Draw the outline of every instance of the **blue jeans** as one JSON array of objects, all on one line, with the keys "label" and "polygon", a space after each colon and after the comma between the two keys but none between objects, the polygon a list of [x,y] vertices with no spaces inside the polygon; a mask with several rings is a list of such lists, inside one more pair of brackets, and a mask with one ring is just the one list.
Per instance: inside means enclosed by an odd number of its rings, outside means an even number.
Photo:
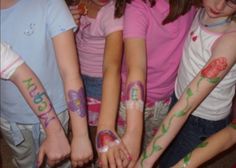
[{"label": "blue jeans", "polygon": [[91,97],[98,100],[101,100],[102,92],[102,78],[96,77],[92,77],[84,75],[82,75],[82,77],[84,84],[85,89],[85,93],[87,97]]},{"label": "blue jeans", "polygon": [[230,117],[227,117],[224,119],[217,121],[206,120],[192,115],[190,115],[190,116],[180,131],[170,145],[163,154],[159,161],[159,164],[160,168],[169,168],[174,165],[181,159],[195,148],[199,144],[207,138],[213,134],[217,132],[227,126],[230,120]]}]

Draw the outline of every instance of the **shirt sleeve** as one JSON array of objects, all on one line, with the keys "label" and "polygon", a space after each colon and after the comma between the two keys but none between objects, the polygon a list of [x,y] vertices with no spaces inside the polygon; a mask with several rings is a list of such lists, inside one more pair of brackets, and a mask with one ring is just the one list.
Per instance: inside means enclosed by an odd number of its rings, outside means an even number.
[{"label": "shirt sleeve", "polygon": [[[115,5],[113,1],[105,7],[102,12],[104,13],[99,17],[102,17],[100,21],[101,21],[101,25],[105,35],[106,36],[112,33],[113,32],[123,30],[123,17],[117,18],[115,18],[114,13],[115,9]],[[108,14],[109,13],[111,14]]]},{"label": "shirt sleeve", "polygon": [[18,67],[24,63],[24,62],[21,58],[21,57],[16,54],[16,53],[11,50],[10,46],[5,43],[1,43],[1,58],[0,73],[1,79],[9,79],[13,74]]},{"label": "shirt sleeve", "polygon": [[148,24],[147,10],[148,6],[141,0],[133,0],[131,4],[127,4],[125,11],[124,18],[124,29],[123,34],[124,38],[128,38],[132,37],[137,38],[145,38]]},{"label": "shirt sleeve", "polygon": [[73,17],[70,12],[64,0],[48,0],[47,23],[49,31],[51,37],[53,37],[70,29],[74,29],[75,30],[77,26],[76,25],[74,21]]}]

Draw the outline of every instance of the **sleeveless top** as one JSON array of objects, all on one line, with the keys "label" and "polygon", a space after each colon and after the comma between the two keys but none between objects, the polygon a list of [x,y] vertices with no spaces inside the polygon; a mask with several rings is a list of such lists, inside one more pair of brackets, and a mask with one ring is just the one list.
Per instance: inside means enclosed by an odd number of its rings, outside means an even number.
[{"label": "sleeveless top", "polygon": [[[185,42],[182,60],[180,65],[176,82],[175,87],[175,92],[178,99],[183,94],[184,90],[205,65],[210,58],[212,54],[212,47],[217,40],[225,34],[223,34],[210,32],[203,26],[199,23],[199,16],[201,12],[201,9],[196,16]],[[235,93],[236,75],[236,66],[235,64],[224,78],[213,90],[206,98],[196,109],[192,114],[193,115],[204,119],[216,121],[224,118],[229,115],[231,111],[232,101]]]}]

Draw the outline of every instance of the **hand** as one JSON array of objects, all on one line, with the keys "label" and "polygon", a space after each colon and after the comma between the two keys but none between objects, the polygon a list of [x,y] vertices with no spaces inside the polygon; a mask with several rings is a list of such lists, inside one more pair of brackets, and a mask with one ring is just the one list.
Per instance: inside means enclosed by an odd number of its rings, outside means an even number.
[{"label": "hand", "polygon": [[139,138],[138,136],[136,139],[136,136],[132,134],[133,135],[126,133],[125,134],[122,138],[123,143],[124,143],[127,148],[129,153],[131,156],[132,160],[129,162],[128,167],[129,168],[133,168],[137,161],[139,156],[141,144],[141,137]]},{"label": "hand", "polygon": [[46,154],[47,157],[47,164],[51,167],[68,157],[70,153],[70,146],[63,130],[62,128],[59,132],[56,132],[52,134],[48,134],[48,135],[40,147],[38,155],[37,166],[40,167]]},{"label": "hand", "polygon": [[76,24],[79,26],[80,22],[80,18],[82,14],[81,13],[82,11],[79,7],[79,5],[72,5],[74,6],[70,6],[69,8],[72,15]]},{"label": "hand", "polygon": [[98,153],[99,161],[100,166],[104,168],[114,168],[119,167],[117,168],[122,168],[127,166],[129,162],[130,156],[124,144],[120,139],[117,134],[114,133],[114,131],[108,130],[101,130],[100,132],[99,130],[96,140],[96,145]]},{"label": "hand", "polygon": [[87,163],[91,160],[93,159],[93,153],[91,143],[89,138],[87,134],[86,136],[77,137],[73,137],[72,139],[71,146],[71,159],[72,165],[73,167],[82,166]]}]

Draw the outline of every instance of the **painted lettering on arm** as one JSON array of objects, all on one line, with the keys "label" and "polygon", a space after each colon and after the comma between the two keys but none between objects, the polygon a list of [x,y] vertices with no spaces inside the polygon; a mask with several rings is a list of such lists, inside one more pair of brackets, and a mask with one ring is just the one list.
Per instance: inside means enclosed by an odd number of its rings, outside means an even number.
[{"label": "painted lettering on arm", "polygon": [[25,85],[29,95],[31,97],[33,105],[36,106],[37,106],[37,115],[41,121],[44,127],[47,128],[51,121],[57,118],[56,117],[55,115],[50,115],[53,109],[51,104],[50,103],[49,98],[45,92],[40,89],[39,88],[35,83],[33,79],[32,78],[28,78],[30,79],[23,80],[23,84]]}]

